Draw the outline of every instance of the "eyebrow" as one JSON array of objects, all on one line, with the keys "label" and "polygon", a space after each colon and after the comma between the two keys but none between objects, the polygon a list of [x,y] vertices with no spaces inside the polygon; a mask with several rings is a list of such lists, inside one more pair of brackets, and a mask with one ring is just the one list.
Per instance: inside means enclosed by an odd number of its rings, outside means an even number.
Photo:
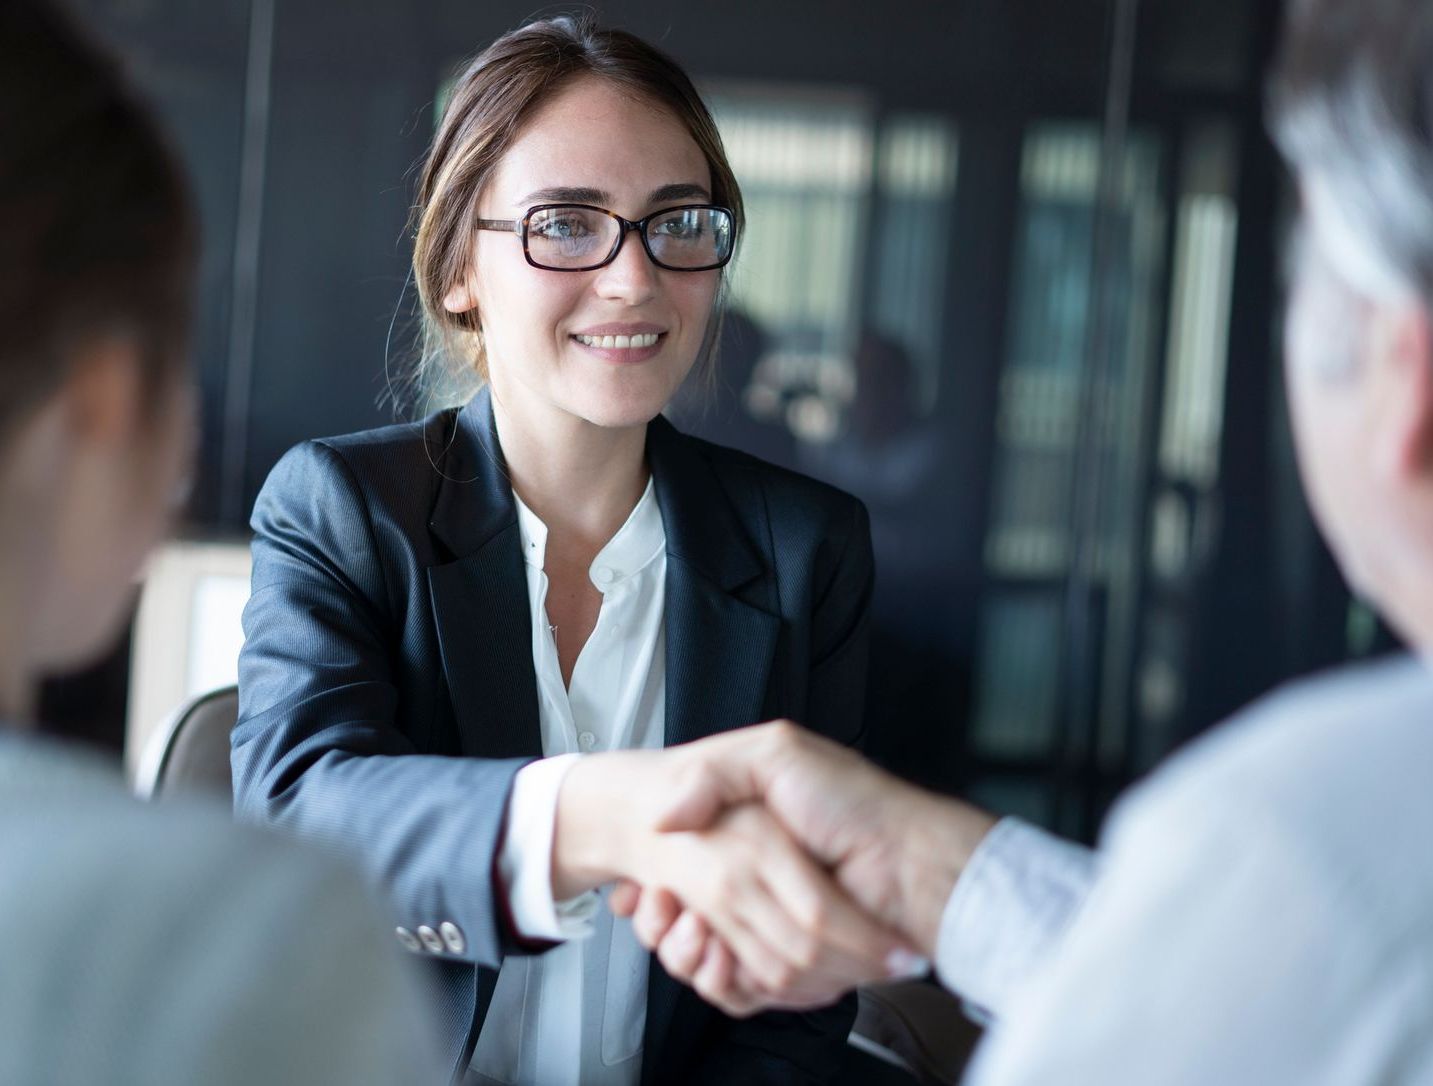
[{"label": "eyebrow", "polygon": [[[534,191],[515,203],[515,207],[525,207],[541,203],[582,203],[604,205],[614,202],[612,195],[604,190],[588,187],[575,187],[555,186]],[[688,183],[666,184],[648,193],[646,204],[657,204],[675,200],[696,198],[705,201],[711,200],[710,193],[700,185]]]}]

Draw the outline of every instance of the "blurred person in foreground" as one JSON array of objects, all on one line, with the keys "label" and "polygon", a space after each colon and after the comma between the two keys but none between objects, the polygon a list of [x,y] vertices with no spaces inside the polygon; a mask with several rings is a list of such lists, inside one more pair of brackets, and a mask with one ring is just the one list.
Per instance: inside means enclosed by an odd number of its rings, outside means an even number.
[{"label": "blurred person in foreground", "polygon": [[51,6],[34,0],[7,0],[0,14],[0,380],[0,841],[0,1080],[9,1086],[103,1082],[112,1084],[393,1083],[437,1080],[425,1054],[431,1046],[399,962],[355,878],[323,858],[230,823],[227,810],[195,804],[142,805],[128,796],[116,765],[42,737],[29,714],[39,676],[84,664],[111,643],[127,613],[136,573],[164,531],[190,460],[193,412],[185,356],[196,233],[185,182],[146,114],[116,72]]},{"label": "blurred person in foreground", "polygon": [[[1302,683],[1268,698],[1193,744],[1119,802],[1094,852],[904,785],[842,750],[783,724],[711,739],[686,748],[687,797],[666,824],[689,829],[729,803],[762,799],[865,906],[932,956],[941,980],[992,1017],[992,1027],[969,1072],[972,1083],[1332,1083],[1433,1083],[1433,710],[1433,146],[1433,5],[1421,0],[1308,0],[1293,4],[1269,98],[1272,131],[1297,179],[1303,203],[1286,332],[1286,377],[1302,476],[1315,515],[1350,580],[1414,646],[1413,654]],[[637,907],[637,930],[669,967],[736,1014],[762,1005],[717,939],[667,894],[623,888],[619,907]]]}]

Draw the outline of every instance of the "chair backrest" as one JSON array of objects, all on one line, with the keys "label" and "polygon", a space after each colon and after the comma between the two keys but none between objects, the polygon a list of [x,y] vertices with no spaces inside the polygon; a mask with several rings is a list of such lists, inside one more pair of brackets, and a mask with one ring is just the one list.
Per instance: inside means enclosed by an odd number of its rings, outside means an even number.
[{"label": "chair backrest", "polygon": [[958,1082],[982,1032],[963,1012],[960,1000],[931,981],[913,980],[859,988],[858,1014],[849,1038],[851,1045],[893,1066],[903,1069],[924,1086],[942,1086]]},{"label": "chair backrest", "polygon": [[193,698],[181,705],[148,739],[142,752],[135,780],[135,792],[144,799],[157,799],[183,793],[198,793],[228,797],[232,795],[230,760],[230,733],[237,718],[238,706],[237,686],[228,686]]},{"label": "chair backrest", "polygon": [[249,593],[250,556],[247,541],[174,541],[159,549],[146,572],[132,640],[125,764],[132,780],[138,778],[139,764],[151,736],[175,705],[201,694],[237,682],[237,660],[243,640],[241,615]]}]

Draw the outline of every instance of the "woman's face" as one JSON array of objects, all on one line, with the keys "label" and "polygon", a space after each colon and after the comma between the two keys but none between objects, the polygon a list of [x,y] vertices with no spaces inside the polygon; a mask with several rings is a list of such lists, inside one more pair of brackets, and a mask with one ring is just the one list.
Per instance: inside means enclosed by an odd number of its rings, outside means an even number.
[{"label": "woman's face", "polygon": [[[503,409],[538,423],[559,424],[564,415],[601,427],[643,426],[661,411],[688,373],[700,350],[719,284],[719,271],[684,272],[661,269],[652,263],[635,233],[627,233],[617,259],[603,268],[582,272],[548,271],[528,265],[518,236],[484,231],[475,237],[472,275],[464,288],[448,296],[447,307],[460,310],[475,302],[485,339],[490,382]],[[568,202],[598,205],[634,222],[663,207],[711,201],[711,177],[705,156],[676,116],[603,80],[587,77],[567,85],[534,116],[507,152],[480,198],[481,218],[518,220],[535,204]],[[657,336],[652,347],[604,347],[599,336]]]}]

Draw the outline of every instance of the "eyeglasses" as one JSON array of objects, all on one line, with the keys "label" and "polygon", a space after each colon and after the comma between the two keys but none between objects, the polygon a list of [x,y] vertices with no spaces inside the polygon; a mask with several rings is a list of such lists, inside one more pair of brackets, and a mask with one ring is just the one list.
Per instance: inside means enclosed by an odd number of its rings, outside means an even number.
[{"label": "eyeglasses", "polygon": [[702,271],[720,268],[731,260],[735,236],[732,210],[717,205],[687,205],[664,209],[633,222],[600,207],[580,204],[535,205],[521,220],[477,220],[477,229],[518,233],[528,264],[546,270],[581,272],[604,267],[616,258],[629,231],[637,231],[649,258],[657,267],[675,271]]}]

